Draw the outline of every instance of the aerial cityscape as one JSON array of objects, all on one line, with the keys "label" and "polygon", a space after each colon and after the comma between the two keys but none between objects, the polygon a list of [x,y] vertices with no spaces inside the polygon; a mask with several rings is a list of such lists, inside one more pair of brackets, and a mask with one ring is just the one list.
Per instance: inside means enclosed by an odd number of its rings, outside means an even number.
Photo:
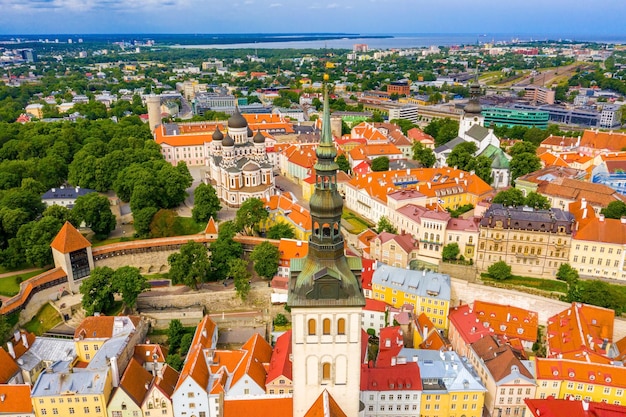
[{"label": "aerial cityscape", "polygon": [[27,417],[607,417],[626,416],[626,35],[623,29],[626,3],[604,0],[589,2],[464,2],[453,0],[444,5],[398,0],[311,2],[211,1],[84,2],[0,0],[0,412],[0,416]]}]

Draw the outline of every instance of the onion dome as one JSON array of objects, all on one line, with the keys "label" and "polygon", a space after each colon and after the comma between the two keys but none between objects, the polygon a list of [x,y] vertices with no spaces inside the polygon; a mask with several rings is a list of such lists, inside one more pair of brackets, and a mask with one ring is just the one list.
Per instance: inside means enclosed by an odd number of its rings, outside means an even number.
[{"label": "onion dome", "polygon": [[215,141],[222,141],[224,137],[224,136],[219,127],[218,125],[212,136],[212,140]]},{"label": "onion dome", "polygon": [[464,108],[464,112],[467,114],[480,114],[482,110],[481,106],[477,98],[475,99],[471,99],[468,103]]},{"label": "onion dome", "polygon": [[251,128],[248,125],[247,133],[247,137],[251,137],[253,136],[253,132]]},{"label": "onion dome", "polygon": [[260,144],[265,143],[265,136],[259,131],[261,130],[257,130],[257,132],[254,137],[253,140],[254,143]]},{"label": "onion dome", "polygon": [[230,147],[234,146],[234,141],[230,135],[228,134],[226,134],[222,142],[222,146],[226,147]]},{"label": "onion dome", "polygon": [[228,120],[228,127],[231,128],[244,128],[248,126],[246,119],[242,116],[240,112],[238,107],[235,108],[235,112]]}]

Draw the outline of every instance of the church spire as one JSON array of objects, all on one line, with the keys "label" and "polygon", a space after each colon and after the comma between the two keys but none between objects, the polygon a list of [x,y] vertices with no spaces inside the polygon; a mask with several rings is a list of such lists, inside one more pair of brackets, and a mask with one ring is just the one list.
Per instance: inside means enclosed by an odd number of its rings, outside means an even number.
[{"label": "church spire", "polygon": [[334,144],[332,135],[330,118],[329,97],[328,75],[326,73],[324,77],[323,108],[322,131],[320,143],[316,151],[318,159],[335,161],[334,160],[337,154]]}]

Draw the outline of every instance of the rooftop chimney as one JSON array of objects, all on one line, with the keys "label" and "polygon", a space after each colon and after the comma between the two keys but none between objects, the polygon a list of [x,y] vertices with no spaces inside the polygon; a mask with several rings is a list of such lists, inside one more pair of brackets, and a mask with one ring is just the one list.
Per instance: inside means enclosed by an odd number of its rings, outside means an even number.
[{"label": "rooftop chimney", "polygon": [[605,216],[603,214],[599,214],[598,216],[598,220],[601,222],[604,222]]},{"label": "rooftop chimney", "polygon": [[28,341],[27,339],[27,335],[24,333],[22,333],[21,336],[22,342],[25,348],[28,349],[29,347]]},{"label": "rooftop chimney", "polygon": [[120,377],[117,359],[115,356],[110,358],[111,374],[113,387],[119,387]]},{"label": "rooftop chimney", "polygon": [[13,344],[11,341],[8,341],[7,344],[7,348],[8,352],[12,358],[16,359],[16,356]]}]

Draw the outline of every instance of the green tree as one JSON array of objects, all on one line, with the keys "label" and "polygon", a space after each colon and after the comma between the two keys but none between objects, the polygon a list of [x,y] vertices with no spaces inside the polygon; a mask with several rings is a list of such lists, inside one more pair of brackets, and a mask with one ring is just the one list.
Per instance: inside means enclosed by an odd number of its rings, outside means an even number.
[{"label": "green tree", "polygon": [[234,280],[234,284],[236,292],[242,301],[245,301],[250,290],[250,279],[251,275],[247,268],[249,263],[243,259],[239,258],[229,259],[228,266],[229,271],[228,276]]},{"label": "green tree", "polygon": [[46,209],[43,213],[43,217],[53,217],[59,220],[63,225],[67,220],[71,223],[76,227],[80,226],[80,221],[75,218],[75,213],[72,212],[72,210],[66,207],[55,204],[46,208]]},{"label": "green tree", "polygon": [[289,322],[287,318],[284,314],[280,313],[277,313],[273,320],[273,324],[276,326],[286,326]]},{"label": "green tree", "polygon": [[350,164],[348,160],[345,155],[345,154],[341,153],[343,154],[338,155],[336,159],[336,162],[340,170],[341,170],[347,174],[350,170]]},{"label": "green tree", "polygon": [[443,119],[434,119],[424,128],[424,132],[435,138],[435,145],[440,146],[444,144],[457,137],[459,128],[459,122],[448,118]]},{"label": "green tree", "polygon": [[575,284],[578,281],[579,277],[578,271],[572,267],[569,263],[564,263],[560,265],[560,266],[556,274],[556,279],[564,281],[571,285]]},{"label": "green tree", "polygon": [[463,142],[454,147],[454,148],[450,153],[446,161],[446,164],[451,167],[456,167],[461,170],[468,171],[474,159],[474,155],[478,150],[476,145],[472,142]]},{"label": "green tree", "polygon": [[389,158],[385,156],[381,156],[376,158],[375,157],[372,161],[371,166],[372,171],[376,172],[383,171],[388,171],[389,169]]},{"label": "green tree", "polygon": [[133,212],[133,223],[135,231],[139,237],[144,237],[150,235],[151,225],[152,221],[154,217],[158,211],[158,209],[154,207],[147,207]]},{"label": "green tree", "polygon": [[250,256],[250,258],[253,262],[255,272],[261,277],[268,280],[275,276],[278,270],[279,262],[279,252],[276,246],[267,241],[265,241],[255,247]]},{"label": "green tree", "polygon": [[436,158],[433,150],[424,146],[419,142],[415,142],[412,147],[413,153],[413,159],[420,162],[422,167],[429,168],[433,167],[436,162]]},{"label": "green tree", "polygon": [[499,192],[493,199],[492,203],[497,203],[501,204],[505,206],[522,206],[526,204],[526,200],[522,192],[518,189],[514,188],[510,188],[510,189]]},{"label": "green tree", "polygon": [[535,192],[530,192],[525,199],[525,205],[526,205],[535,209],[546,210],[550,209],[551,207],[550,203],[547,197],[544,196]]},{"label": "green tree", "polygon": [[53,263],[52,253],[50,248],[50,244],[61,228],[63,224],[61,221],[53,217],[48,216],[25,224],[20,227],[15,238],[9,241],[9,248],[3,257],[3,261],[6,265],[15,267],[21,265],[25,260],[28,264],[43,267]]},{"label": "green tree", "polygon": [[507,263],[503,261],[499,261],[489,266],[488,270],[488,274],[493,278],[499,281],[502,281],[511,278],[512,274],[511,273],[511,267]]},{"label": "green tree", "polygon": [[271,226],[267,231],[267,239],[273,239],[278,240],[283,238],[288,239],[293,239],[296,237],[294,228],[290,224],[283,222],[279,222]]},{"label": "green tree", "polygon": [[129,266],[123,266],[114,271],[112,278],[112,288],[121,295],[122,300],[127,307],[133,310],[140,293],[150,288],[150,286],[146,278],[140,273],[138,268]]},{"label": "green tree", "polygon": [[397,229],[389,220],[386,216],[381,216],[377,225],[376,232],[380,234],[380,233],[385,232],[396,234],[397,233]]},{"label": "green tree", "polygon": [[409,120],[405,119],[393,119],[389,122],[396,125],[400,128],[404,135],[406,135],[408,131],[416,126],[414,123]]},{"label": "green tree", "polygon": [[521,176],[541,169],[541,160],[536,154],[532,153],[526,152],[514,155],[510,162],[510,167],[512,179],[514,180]]},{"label": "green tree", "polygon": [[185,333],[182,338],[180,343],[180,347],[179,351],[182,356],[187,355],[193,341],[193,334],[191,333]]},{"label": "green tree", "polygon": [[469,164],[465,167],[469,171],[474,171],[476,175],[488,184],[491,184],[493,180],[491,171],[491,167],[492,163],[491,159],[485,156],[481,155],[470,160]]},{"label": "green tree", "polygon": [[170,266],[170,270],[168,275],[174,284],[181,283],[191,288],[196,289],[198,284],[207,281],[211,267],[206,247],[202,244],[194,241],[190,241],[180,247],[180,252],[171,254],[168,258],[168,262]]},{"label": "green tree", "polygon": [[115,291],[113,287],[113,277],[114,271],[108,267],[96,267],[91,272],[90,276],[84,279],[79,290],[83,297],[81,303],[87,315],[92,315],[96,312],[105,312],[111,309],[114,304],[114,295]]},{"label": "green tree", "polygon": [[184,362],[182,357],[178,354],[173,354],[171,353],[167,355],[166,359],[166,363],[174,369],[179,372],[182,370],[183,364]]},{"label": "green tree", "polygon": [[174,319],[169,322],[167,333],[170,352],[177,352],[180,345],[183,337],[185,333],[185,330],[183,326],[181,321],[177,319]]},{"label": "green tree", "polygon": [[521,141],[523,142],[518,142],[513,145],[509,150],[510,157],[511,156],[513,156],[518,155],[524,153],[535,153],[537,148],[537,146],[530,142]]},{"label": "green tree", "polygon": [[626,296],[622,290],[618,289],[604,281],[598,280],[579,281],[582,286],[579,299],[575,300],[584,303],[606,308],[613,309],[618,316],[626,309]]},{"label": "green tree", "polygon": [[460,254],[460,250],[458,244],[456,243],[451,243],[449,244],[444,246],[442,252],[442,257],[443,261],[456,260]]},{"label": "green tree", "polygon": [[220,224],[217,240],[210,244],[210,257],[212,270],[211,279],[216,281],[221,280],[226,278],[229,270],[228,265],[229,260],[242,257],[243,253],[243,248],[241,244],[232,240],[236,233],[236,228],[232,221],[228,221]]},{"label": "green tree", "polygon": [[95,233],[98,238],[106,238],[113,229],[114,231],[116,224],[116,219],[111,211],[109,201],[107,197],[96,193],[90,193],[77,198],[73,210],[77,219],[84,221],[87,226]]},{"label": "green tree", "polygon": [[238,231],[242,231],[247,235],[252,235],[259,230],[259,224],[270,216],[264,206],[263,202],[257,198],[250,198],[245,201],[237,211],[235,218],[235,224]]},{"label": "green tree", "polygon": [[197,222],[207,222],[210,218],[215,216],[221,209],[220,201],[213,186],[209,184],[202,183],[194,190],[194,206],[192,210],[192,217]]},{"label": "green tree", "polygon": [[604,215],[606,219],[607,218],[615,219],[619,219],[623,216],[626,216],[626,203],[620,200],[616,200],[609,203],[606,207],[601,209],[600,213]]}]

